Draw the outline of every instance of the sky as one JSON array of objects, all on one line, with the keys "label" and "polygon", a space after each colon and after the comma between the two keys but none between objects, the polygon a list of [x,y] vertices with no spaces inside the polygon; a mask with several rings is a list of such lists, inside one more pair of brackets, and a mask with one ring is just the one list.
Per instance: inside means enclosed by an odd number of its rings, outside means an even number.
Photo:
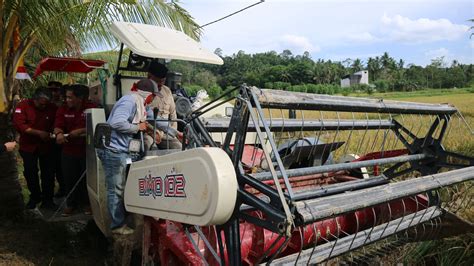
[{"label": "sky", "polygon": [[[348,58],[358,58],[366,62],[368,57],[379,56],[386,52],[397,60],[401,58],[408,64],[426,65],[430,63],[431,59],[443,56],[449,66],[454,59],[466,64],[474,64],[474,36],[470,39],[470,28],[474,23],[467,20],[474,18],[474,1],[458,0],[401,0],[397,1],[373,0],[265,0],[264,2],[229,18],[203,28],[201,43],[212,52],[217,48],[222,49],[224,55],[231,55],[241,50],[251,54],[270,51],[281,52],[287,48],[295,55],[308,51],[314,61],[318,59],[342,61]],[[194,18],[199,25],[208,23],[259,1],[260,0],[180,0],[181,4]]]}]

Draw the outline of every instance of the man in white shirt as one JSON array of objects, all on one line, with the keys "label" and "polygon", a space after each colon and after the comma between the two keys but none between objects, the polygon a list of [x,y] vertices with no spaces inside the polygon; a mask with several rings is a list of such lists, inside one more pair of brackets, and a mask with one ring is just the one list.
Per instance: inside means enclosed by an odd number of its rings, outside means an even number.
[{"label": "man in white shirt", "polygon": [[[168,87],[164,85],[166,80],[166,76],[168,72],[168,68],[164,65],[155,60],[150,63],[148,70],[148,78],[156,83],[158,89],[155,93],[156,96],[150,106],[149,110],[153,110],[154,108],[158,108],[158,119],[173,120],[177,119],[175,102],[171,91]],[[162,135],[161,141],[158,145],[158,149],[181,149],[182,147],[181,143],[178,139],[182,139],[182,133],[178,132],[176,138],[166,134]],[[170,120],[169,125],[173,129],[177,130],[177,123]]]}]

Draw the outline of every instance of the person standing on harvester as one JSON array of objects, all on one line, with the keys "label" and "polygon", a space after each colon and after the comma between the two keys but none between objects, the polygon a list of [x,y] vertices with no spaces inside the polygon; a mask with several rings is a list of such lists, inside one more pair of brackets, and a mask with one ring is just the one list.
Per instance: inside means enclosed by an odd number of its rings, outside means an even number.
[{"label": "person standing on harvester", "polygon": [[151,103],[154,97],[155,86],[151,80],[143,79],[133,85],[131,93],[120,98],[115,104],[107,121],[111,128],[110,145],[103,149],[97,149],[97,154],[102,164],[105,175],[107,191],[107,204],[111,222],[110,228],[114,234],[122,234],[124,235],[133,233],[133,229],[129,228],[125,223],[126,214],[124,206],[124,190],[126,175],[127,164],[131,163],[132,159],[129,152],[129,144],[135,134],[141,131],[143,132],[147,130],[146,115],[146,106]]},{"label": "person standing on harvester", "polygon": [[[148,70],[148,78],[156,83],[157,91],[155,92],[156,96],[151,104],[149,109],[152,110],[156,108],[158,109],[158,115],[160,119],[169,120],[177,120],[176,107],[171,89],[164,85],[166,80],[166,76],[168,72],[168,68],[164,65],[153,59],[150,64]],[[167,134],[160,134],[163,136],[161,143],[157,145],[159,149],[181,149],[183,144],[178,140],[183,138],[183,133],[178,131],[176,138],[168,136]],[[171,121],[173,122],[169,122],[169,126],[177,131],[177,122]]]}]

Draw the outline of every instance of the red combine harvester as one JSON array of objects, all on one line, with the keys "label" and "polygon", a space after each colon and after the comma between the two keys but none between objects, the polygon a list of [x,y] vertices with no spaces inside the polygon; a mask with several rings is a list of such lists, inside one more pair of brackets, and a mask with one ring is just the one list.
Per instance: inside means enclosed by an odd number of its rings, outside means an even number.
[{"label": "red combine harvester", "polygon": [[[450,121],[459,117],[457,109],[447,104],[426,104],[269,90],[243,85],[225,92],[221,97],[193,111],[189,100],[177,97],[178,122],[184,130],[183,150],[141,150],[144,159],[131,164],[125,188],[125,203],[127,211],[137,214],[136,235],[142,242],[142,264],[184,265],[313,264],[323,262],[376,242],[397,243],[432,238],[449,223],[450,212],[470,204],[472,198],[463,196],[472,188],[474,158],[447,151],[443,144],[453,126]],[[187,60],[208,63],[222,64],[222,60],[180,32],[148,25],[117,22],[112,25],[112,31],[122,43],[119,62],[122,62],[124,43],[130,50],[127,67],[119,66],[115,75],[116,98],[129,88],[123,81],[132,82],[140,77],[124,76],[123,71],[144,71],[152,58]],[[94,143],[88,143],[88,190],[96,223],[105,235],[109,235],[104,176],[96,155]],[[109,134],[95,125],[105,122],[104,109],[90,109],[87,114],[88,139],[101,140],[106,146]],[[221,107],[226,101],[233,104],[231,117],[211,117],[206,115]],[[156,119],[148,122],[156,127]],[[114,102],[105,102],[105,107]]]}]

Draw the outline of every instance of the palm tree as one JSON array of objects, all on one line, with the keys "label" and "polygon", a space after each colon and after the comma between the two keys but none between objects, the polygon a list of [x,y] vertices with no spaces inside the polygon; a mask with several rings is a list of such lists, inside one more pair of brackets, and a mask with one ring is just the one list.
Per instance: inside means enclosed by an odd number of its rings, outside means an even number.
[{"label": "palm tree", "polygon": [[[472,22],[473,23],[474,23],[474,19],[469,19],[468,21]],[[471,26],[470,29],[472,31],[474,31],[474,26]],[[474,33],[471,33],[470,35],[470,39],[474,34]]]},{"label": "palm tree", "polygon": [[380,60],[378,56],[374,58],[369,57],[367,63],[367,67],[369,71],[369,78],[373,81],[377,80],[379,72],[380,72],[381,68]]},{"label": "palm tree", "polygon": [[351,65],[352,72],[357,72],[362,70],[363,68],[363,62],[358,58],[354,59]]},{"label": "palm tree", "polygon": [[[14,78],[19,64],[32,49],[39,50],[51,55],[80,55],[81,51],[114,45],[114,39],[108,30],[110,23],[117,20],[160,25],[183,31],[193,38],[198,39],[201,33],[198,26],[188,12],[181,7],[177,1],[168,2],[157,0],[116,0],[112,1],[104,0],[47,0],[35,1],[13,0],[0,0],[0,29],[2,33],[0,41],[0,75],[2,79],[0,83],[0,140],[1,144],[11,135],[10,118],[13,94],[18,93],[14,89],[17,82]],[[0,213],[16,213],[22,208],[15,157],[11,153],[4,153],[0,158]]]},{"label": "palm tree", "polygon": [[398,69],[403,69],[404,67],[405,61],[402,59],[400,59],[397,65]]},{"label": "palm tree", "polygon": [[387,52],[384,52],[384,53],[380,59],[381,61],[382,68],[385,70],[390,70],[394,69],[396,64],[395,65],[395,61],[392,57],[391,58]]},{"label": "palm tree", "polygon": [[222,58],[223,56],[223,50],[221,48],[217,48],[214,50],[214,54],[215,54]]}]

